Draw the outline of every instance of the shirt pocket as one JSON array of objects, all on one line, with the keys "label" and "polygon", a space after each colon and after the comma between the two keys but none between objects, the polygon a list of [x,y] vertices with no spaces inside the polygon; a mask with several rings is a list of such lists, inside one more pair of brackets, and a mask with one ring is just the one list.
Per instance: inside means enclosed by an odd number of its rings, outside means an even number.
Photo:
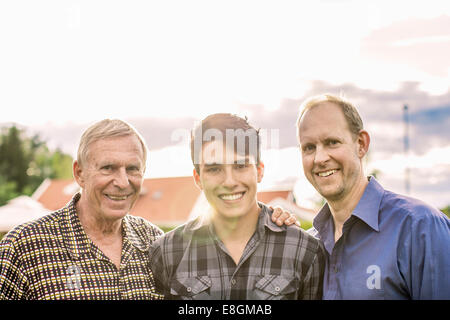
[{"label": "shirt pocket", "polygon": [[195,276],[197,277],[176,278],[171,281],[170,294],[172,299],[176,299],[189,300],[197,299],[201,300],[204,299],[208,299],[210,295],[209,290],[211,286],[211,280],[209,276]]},{"label": "shirt pocket", "polygon": [[268,275],[262,276],[256,281],[254,293],[255,295],[255,299],[272,300],[297,299],[297,294],[299,290],[299,280],[294,277],[279,275]]}]

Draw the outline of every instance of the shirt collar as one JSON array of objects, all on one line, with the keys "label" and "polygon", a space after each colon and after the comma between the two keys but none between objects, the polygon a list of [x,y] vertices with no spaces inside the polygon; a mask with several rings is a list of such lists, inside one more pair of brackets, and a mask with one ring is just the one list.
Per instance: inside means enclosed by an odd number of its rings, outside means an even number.
[{"label": "shirt collar", "polygon": [[273,210],[268,207],[264,204],[260,202],[258,202],[258,204],[261,208],[261,212],[258,221],[258,228],[261,232],[263,228],[266,228],[272,230],[270,231],[277,232],[281,232],[286,231],[286,225],[279,226],[275,223],[273,222],[271,218],[273,211]]},{"label": "shirt collar", "polygon": [[135,247],[141,251],[145,252],[149,250],[150,244],[155,240],[148,237],[148,232],[144,229],[148,228],[142,224],[137,223],[135,220],[131,219],[128,213],[123,219],[123,233],[124,241],[128,241]]},{"label": "shirt collar", "polygon": [[[379,208],[384,192],[383,188],[373,176],[368,177],[369,181],[362,196],[352,214],[352,215],[357,217],[363,221],[374,230],[378,232],[379,230]],[[325,233],[331,218],[331,212],[327,202],[321,209],[314,219],[313,224],[314,228],[322,235]]]},{"label": "shirt collar", "polygon": [[[261,209],[258,220],[256,229],[258,233],[264,232],[264,229],[267,228],[275,232],[281,232],[286,230],[286,225],[280,226],[276,225],[271,219],[271,215],[273,210],[269,208],[264,204],[258,201],[258,205]],[[212,229],[211,213],[207,213],[207,214],[199,216],[199,217],[189,223],[186,229],[186,231],[196,232],[197,231],[204,228],[210,228],[211,231]]]},{"label": "shirt collar", "polygon": [[61,231],[64,244],[72,258],[76,260],[80,259],[84,254],[88,253],[91,249],[91,242],[84,230],[79,219],[78,215],[76,211],[76,202],[80,199],[81,195],[79,192],[74,195],[70,201],[65,207],[61,209],[62,211]]},{"label": "shirt collar", "polygon": [[379,212],[380,204],[384,194],[384,189],[373,176],[369,177],[369,182],[360,200],[357,205],[352,214],[357,217],[363,221],[374,230],[378,232],[379,230]]},{"label": "shirt collar", "polygon": [[[62,210],[61,230],[64,244],[73,259],[77,260],[87,253],[94,249],[92,247],[93,244],[85,232],[80,220],[76,211],[76,202],[80,199],[81,195],[79,192],[73,196],[71,200]],[[150,239],[146,239],[144,231],[126,215],[123,220],[123,240],[124,244],[128,241],[136,248],[142,251],[147,251],[149,248]]]}]

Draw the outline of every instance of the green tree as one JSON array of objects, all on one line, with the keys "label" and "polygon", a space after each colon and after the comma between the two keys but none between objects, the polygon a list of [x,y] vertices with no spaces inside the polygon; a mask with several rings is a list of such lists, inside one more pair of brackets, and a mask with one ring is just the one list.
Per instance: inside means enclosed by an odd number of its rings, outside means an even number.
[{"label": "green tree", "polygon": [[448,206],[441,209],[440,210],[450,218],[450,205],[448,205]]},{"label": "green tree", "polygon": [[42,182],[47,178],[55,179],[60,178],[71,178],[72,157],[59,150],[54,151],[50,151],[45,142],[37,135],[30,137],[26,136],[25,131],[14,126],[2,128],[0,132],[0,206],[5,204],[9,200],[22,194],[31,195]]}]

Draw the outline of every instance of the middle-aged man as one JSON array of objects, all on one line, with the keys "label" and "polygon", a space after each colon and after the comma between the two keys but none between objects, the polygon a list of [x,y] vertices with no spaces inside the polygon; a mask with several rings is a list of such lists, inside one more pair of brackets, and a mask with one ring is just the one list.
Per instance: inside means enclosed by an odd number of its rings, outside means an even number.
[{"label": "middle-aged man", "polygon": [[145,143],[138,133],[128,124],[120,120],[103,120],[89,127],[81,137],[77,158],[73,165],[73,175],[83,191],[76,194],[65,207],[36,221],[20,225],[8,233],[0,243],[0,299],[161,299],[162,295],[156,293],[152,273],[148,266],[149,257],[148,252],[150,244],[163,233],[160,229],[143,219],[128,214],[139,195],[143,179],[147,153]]},{"label": "middle-aged man", "polygon": [[309,99],[303,103],[297,124],[300,145],[305,176],[314,187],[327,201],[313,221],[313,233],[323,241],[327,256],[327,264],[324,281],[324,299],[450,299],[450,220],[438,210],[418,200],[385,190],[374,177],[366,177],[363,171],[362,161],[369,148],[370,138],[355,107],[344,99],[331,95],[320,95]]},{"label": "middle-aged man", "polygon": [[211,211],[177,228],[154,242],[151,253],[151,268],[154,274],[157,287],[170,299],[320,299],[322,295],[322,282],[324,263],[324,253],[319,241],[296,226],[277,226],[271,219],[271,209],[257,201],[257,185],[263,177],[264,167],[259,155],[259,132],[250,125],[246,119],[230,114],[214,114],[205,118],[193,131],[191,143],[192,160],[195,168],[193,172],[195,182],[202,191],[211,207]]}]

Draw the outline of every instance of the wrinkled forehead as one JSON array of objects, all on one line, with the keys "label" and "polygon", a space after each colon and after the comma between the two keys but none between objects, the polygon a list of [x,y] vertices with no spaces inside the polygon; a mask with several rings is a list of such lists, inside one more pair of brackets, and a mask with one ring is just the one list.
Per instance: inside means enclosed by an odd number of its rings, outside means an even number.
[{"label": "wrinkled forehead", "polygon": [[244,144],[232,143],[227,143],[219,140],[208,142],[203,144],[202,148],[201,159],[201,163],[206,165],[217,164],[244,164],[248,163],[252,164],[256,164],[256,156],[254,152]]}]

